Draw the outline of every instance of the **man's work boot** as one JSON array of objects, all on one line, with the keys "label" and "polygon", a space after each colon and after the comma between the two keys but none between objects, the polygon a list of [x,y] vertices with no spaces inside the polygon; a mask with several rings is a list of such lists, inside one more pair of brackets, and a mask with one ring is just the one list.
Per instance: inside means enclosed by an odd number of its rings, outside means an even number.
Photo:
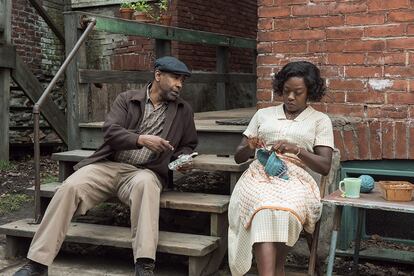
[{"label": "man's work boot", "polygon": [[42,264],[29,260],[29,262],[21,267],[20,269],[13,274],[13,276],[47,276],[48,274],[48,267]]},{"label": "man's work boot", "polygon": [[154,276],[153,269],[154,271],[155,265],[154,260],[147,258],[138,258],[135,264],[135,276]]}]

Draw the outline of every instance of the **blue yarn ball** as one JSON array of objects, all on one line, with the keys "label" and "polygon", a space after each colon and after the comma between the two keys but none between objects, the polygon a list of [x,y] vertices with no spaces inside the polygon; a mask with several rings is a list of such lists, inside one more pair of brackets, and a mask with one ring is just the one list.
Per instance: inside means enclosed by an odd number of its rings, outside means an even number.
[{"label": "blue yarn ball", "polygon": [[370,176],[368,175],[362,175],[358,177],[361,179],[361,185],[360,192],[364,193],[368,193],[371,192],[374,187],[375,180]]}]

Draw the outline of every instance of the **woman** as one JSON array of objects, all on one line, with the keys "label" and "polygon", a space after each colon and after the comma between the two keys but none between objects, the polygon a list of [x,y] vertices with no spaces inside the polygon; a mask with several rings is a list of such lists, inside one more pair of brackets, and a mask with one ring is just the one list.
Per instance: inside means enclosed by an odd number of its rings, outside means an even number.
[{"label": "woman", "polygon": [[288,63],[275,77],[273,84],[274,92],[283,97],[283,104],[258,110],[245,131],[241,142],[236,151],[235,158],[237,163],[243,162],[253,155],[256,149],[260,148],[272,151],[284,162],[287,168],[287,177],[272,176],[266,173],[263,166],[259,160],[253,161],[237,183],[231,197],[229,209],[229,263],[232,275],[243,275],[250,270],[253,250],[260,276],[284,275],[284,265],[288,251],[296,242],[302,229],[309,233],[313,232],[315,224],[321,216],[320,194],[317,183],[306,170],[310,169],[320,174],[327,175],[331,165],[333,142],[332,124],[328,116],[312,108],[307,101],[320,101],[325,92],[325,85],[318,68],[310,62],[301,61]]}]

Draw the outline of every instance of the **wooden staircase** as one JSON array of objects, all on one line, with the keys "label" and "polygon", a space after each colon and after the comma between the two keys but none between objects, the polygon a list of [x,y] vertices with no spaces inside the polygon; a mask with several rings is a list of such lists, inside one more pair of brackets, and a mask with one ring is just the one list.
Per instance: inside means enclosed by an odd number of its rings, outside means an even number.
[{"label": "wooden staircase", "polygon": [[[225,255],[227,248],[227,233],[228,223],[227,212],[230,195],[223,195],[169,191],[167,190],[161,194],[160,208],[175,210],[177,215],[182,211],[209,214],[210,220],[209,234],[191,234],[160,231],[160,237],[157,252],[188,256],[188,275],[210,275],[216,273]],[[234,151],[237,144],[235,138],[233,144],[228,139],[225,144],[229,149],[225,152],[220,152],[221,155],[212,154],[213,147],[217,142],[222,143],[226,139],[219,136],[223,127],[213,124],[207,127],[206,121],[200,123],[204,119],[199,119],[198,126],[204,125],[204,130],[208,130],[211,139],[205,139],[209,144],[203,146],[209,154],[202,154],[194,159],[194,166],[196,170],[224,172],[230,174],[230,183],[223,183],[223,185],[230,185],[230,192],[243,171],[247,168],[251,160],[241,164],[236,164],[232,156],[227,154]],[[127,227],[111,226],[86,223],[72,222],[65,241],[71,242],[127,248],[131,248],[130,229]],[[26,254],[30,240],[39,226],[32,223],[33,219],[24,219],[0,226],[0,233],[6,234],[6,254],[9,259],[17,256]],[[41,208],[43,213],[46,208],[57,187],[73,172],[73,165],[92,154],[93,150],[78,149],[70,151],[52,154],[52,159],[59,162],[59,182],[43,184],[41,188]],[[241,136],[241,129],[246,127],[239,127],[239,129],[227,132],[236,137],[239,143]],[[31,187],[28,192],[33,193],[35,188]],[[216,127],[218,131],[214,133]]]}]

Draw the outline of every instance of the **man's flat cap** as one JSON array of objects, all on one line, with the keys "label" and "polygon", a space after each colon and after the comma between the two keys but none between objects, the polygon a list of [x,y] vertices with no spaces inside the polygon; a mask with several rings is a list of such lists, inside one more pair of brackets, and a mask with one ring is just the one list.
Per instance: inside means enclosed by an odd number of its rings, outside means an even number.
[{"label": "man's flat cap", "polygon": [[176,74],[188,76],[188,77],[191,76],[191,73],[185,64],[181,61],[174,57],[170,56],[165,56],[160,58],[155,61],[154,68],[155,70],[159,70],[164,72],[168,72]]}]

